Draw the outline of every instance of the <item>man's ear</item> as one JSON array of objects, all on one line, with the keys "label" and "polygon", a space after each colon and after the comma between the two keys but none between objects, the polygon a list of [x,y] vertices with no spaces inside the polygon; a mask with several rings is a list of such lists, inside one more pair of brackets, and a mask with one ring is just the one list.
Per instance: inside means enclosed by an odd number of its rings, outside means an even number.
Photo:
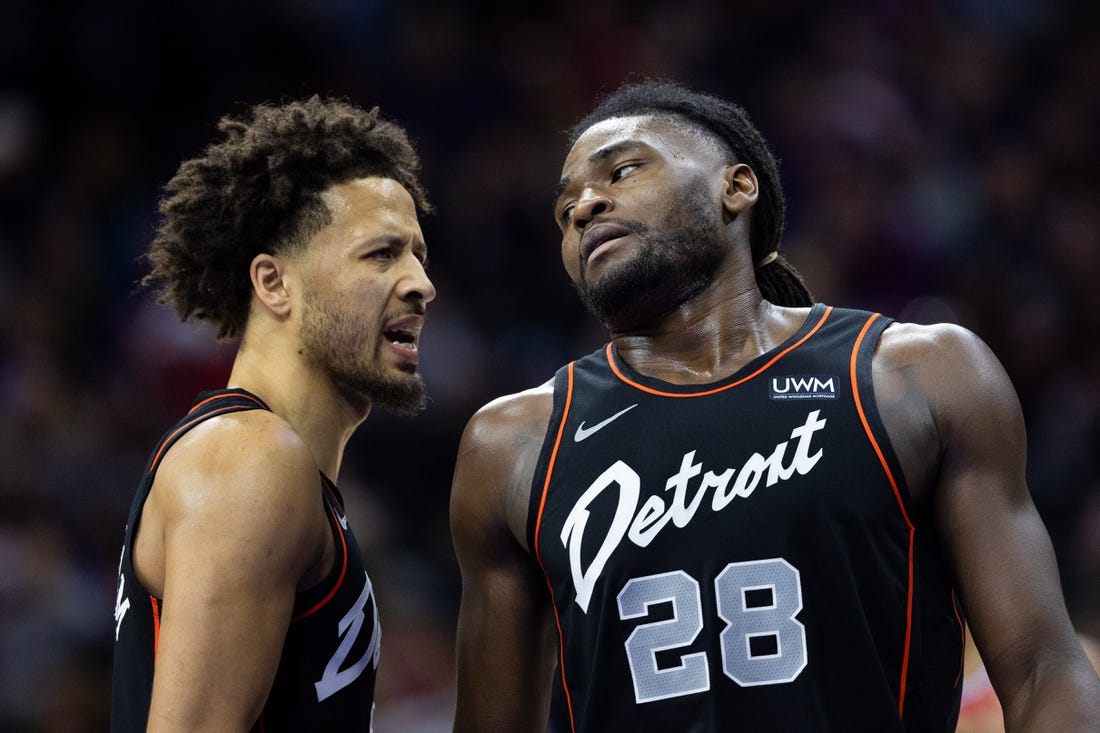
[{"label": "man's ear", "polygon": [[262,253],[255,256],[250,265],[250,276],[254,291],[262,305],[278,318],[286,318],[291,312],[291,297],[287,274],[287,265],[286,261],[272,254]]},{"label": "man's ear", "polygon": [[754,172],[748,165],[741,163],[726,166],[723,175],[722,202],[724,211],[730,220],[755,205],[759,195],[759,185]]}]

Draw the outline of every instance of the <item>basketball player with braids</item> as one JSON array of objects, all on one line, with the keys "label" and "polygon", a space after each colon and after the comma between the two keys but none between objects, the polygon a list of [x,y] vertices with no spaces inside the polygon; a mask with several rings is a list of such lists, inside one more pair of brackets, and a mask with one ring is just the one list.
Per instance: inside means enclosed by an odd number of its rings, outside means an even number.
[{"label": "basketball player with braids", "polygon": [[1024,425],[1014,390],[998,361],[973,333],[952,325],[921,326],[814,302],[799,276],[779,252],[785,211],[776,162],[740,107],[666,82],[640,82],[615,91],[574,128],[555,199],[564,266],[585,303],[611,332],[607,346],[562,368],[547,385],[493,401],[471,418],[462,438],[452,491],[450,520],[464,584],[459,621],[456,731],[529,731],[546,729],[554,679],[561,689],[560,729],[577,731],[953,731],[959,707],[965,619],[970,623],[1013,731],[1100,731],[1100,685],[1068,621],[1049,539],[1024,485]]},{"label": "basketball player with braids", "polygon": [[418,158],[401,127],[344,101],[313,98],[280,106],[262,105],[220,123],[221,139],[179,167],[160,206],[163,218],[147,256],[152,268],[147,278],[183,319],[196,318],[215,324],[219,337],[240,339],[227,387],[199,394],[190,410],[156,445],[132,505],[119,569],[112,709],[113,731],[238,731],[369,730],[381,636],[375,596],[336,485],[345,444],[374,406],[400,413],[415,413],[426,399],[418,370],[418,336],[435,290],[424,269],[426,249],[417,215],[429,206],[417,176]]}]

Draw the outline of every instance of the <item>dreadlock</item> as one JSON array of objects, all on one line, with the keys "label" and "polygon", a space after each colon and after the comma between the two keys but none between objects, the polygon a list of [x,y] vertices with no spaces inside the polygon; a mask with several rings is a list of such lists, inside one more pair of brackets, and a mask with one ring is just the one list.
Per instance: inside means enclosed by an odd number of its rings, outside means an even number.
[{"label": "dreadlock", "polygon": [[159,208],[162,219],[145,257],[152,266],[141,285],[160,284],[159,302],[172,305],[183,321],[192,317],[218,325],[218,339],[238,337],[245,328],[251,300],[249,264],[258,253],[286,253],[302,246],[332,219],[320,195],[331,186],[364,177],[379,176],[395,180],[409,192],[421,214],[432,210],[417,177],[420,162],[402,127],[380,119],[377,106],[368,112],[348,102],[315,97],[278,106],[256,105],[240,118],[223,117],[217,126],[224,139],[211,144],[200,157],[183,162],[167,186]]},{"label": "dreadlock", "polygon": [[648,80],[626,84],[605,98],[571,130],[569,138],[570,147],[591,126],[606,119],[644,114],[671,115],[715,137],[735,162],[744,162],[755,172],[760,186],[760,197],[752,210],[750,228],[750,244],[757,284],[764,298],[778,305],[798,307],[812,305],[813,299],[799,273],[778,251],[785,222],[785,204],[777,163],[767,144],[742,107],[710,95],[691,91],[675,83],[661,80]]}]

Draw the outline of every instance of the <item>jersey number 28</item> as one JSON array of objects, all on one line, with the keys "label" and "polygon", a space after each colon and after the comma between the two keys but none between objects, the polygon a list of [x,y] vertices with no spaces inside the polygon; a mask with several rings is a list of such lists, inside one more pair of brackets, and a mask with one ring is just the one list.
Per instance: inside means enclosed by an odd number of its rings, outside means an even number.
[{"label": "jersey number 28", "polygon": [[[781,557],[728,564],[714,579],[717,614],[726,624],[719,636],[724,674],[743,687],[791,682],[807,664],[805,628],[795,617],[802,608],[800,572]],[[677,666],[658,667],[657,653],[692,645],[704,628],[699,581],[681,570],[630,579],[617,596],[620,619],[629,620],[648,617],[654,604],[672,603],[672,618],[637,625],[624,643],[638,704],[710,690],[710,671],[705,651],[682,655]]]}]

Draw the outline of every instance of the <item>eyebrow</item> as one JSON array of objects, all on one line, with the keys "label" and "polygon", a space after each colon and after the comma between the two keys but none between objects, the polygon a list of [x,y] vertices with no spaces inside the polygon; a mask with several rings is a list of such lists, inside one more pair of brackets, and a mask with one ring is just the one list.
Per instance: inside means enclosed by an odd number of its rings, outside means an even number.
[{"label": "eyebrow", "polygon": [[[601,162],[620,153],[630,150],[642,147],[642,143],[636,140],[624,140],[606,146],[595,151],[587,158],[587,164],[592,165]],[[572,181],[572,176],[564,176],[559,181],[555,189],[554,198],[555,203],[559,200],[562,194]]]},{"label": "eyebrow", "polygon": [[419,250],[427,254],[427,243],[420,237],[411,235],[405,236],[397,232],[385,232],[359,241],[353,244],[352,248],[367,249],[379,245],[401,248],[406,246],[415,251]]}]

